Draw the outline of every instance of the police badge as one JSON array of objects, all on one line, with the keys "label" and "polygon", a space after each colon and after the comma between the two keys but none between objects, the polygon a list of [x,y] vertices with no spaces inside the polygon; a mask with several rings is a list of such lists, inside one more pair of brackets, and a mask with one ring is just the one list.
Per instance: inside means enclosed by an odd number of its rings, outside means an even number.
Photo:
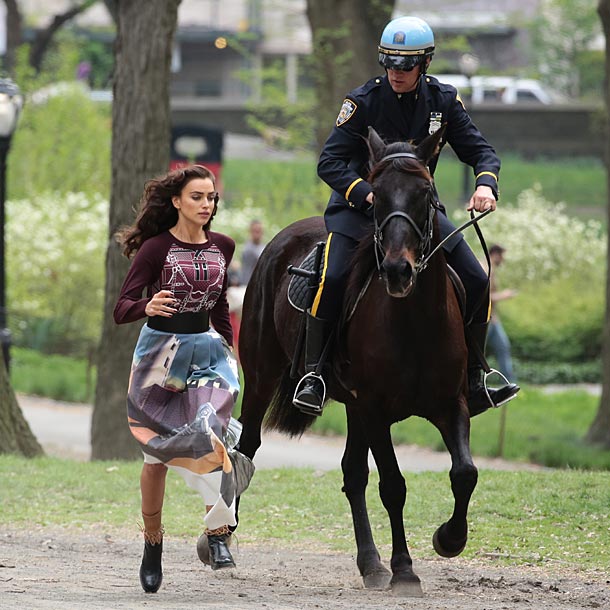
[{"label": "police badge", "polygon": [[442,122],[442,112],[430,112],[429,135],[433,134],[440,129]]},{"label": "police badge", "polygon": [[352,117],[355,112],[357,108],[357,104],[349,99],[345,99],[342,106],[340,111],[336,120],[336,126],[338,127],[345,123]]}]

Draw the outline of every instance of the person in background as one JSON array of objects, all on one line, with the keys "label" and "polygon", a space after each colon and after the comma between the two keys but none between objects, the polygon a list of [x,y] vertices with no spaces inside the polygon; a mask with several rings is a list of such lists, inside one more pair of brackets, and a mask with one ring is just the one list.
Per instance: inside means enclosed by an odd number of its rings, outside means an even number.
[{"label": "person in background", "polygon": [[245,244],[242,251],[241,260],[241,270],[240,281],[243,286],[247,285],[258,260],[266,244],[263,241],[263,235],[264,231],[262,222],[257,219],[253,219],[249,226],[249,239]]},{"label": "person in background", "polygon": [[489,249],[491,265],[490,283],[491,315],[488,332],[486,348],[488,352],[495,356],[501,373],[504,374],[509,381],[515,383],[516,379],[514,374],[512,361],[510,341],[504,329],[498,314],[498,309],[497,304],[502,301],[512,298],[518,293],[515,290],[509,289],[498,290],[496,282],[496,271],[503,262],[504,258],[505,248],[497,244],[493,244]]},{"label": "person in background", "polygon": [[236,487],[232,461],[223,440],[239,390],[237,365],[232,353],[233,336],[227,300],[227,270],[234,254],[235,242],[231,237],[209,230],[219,202],[214,175],[205,166],[193,165],[171,171],[146,183],[136,222],[117,234],[125,255],[133,260],[122,287],[114,312],[115,323],[121,324],[145,320],[134,352],[127,399],[129,426],[145,457],[140,480],[144,543],[144,552],[140,570],[140,581],[145,592],[155,593],[161,585],[163,540],[162,512],[168,468],[175,470],[202,496],[205,506],[202,524],[209,548],[209,561],[212,569],[236,567],[229,549],[231,526],[235,526]]}]

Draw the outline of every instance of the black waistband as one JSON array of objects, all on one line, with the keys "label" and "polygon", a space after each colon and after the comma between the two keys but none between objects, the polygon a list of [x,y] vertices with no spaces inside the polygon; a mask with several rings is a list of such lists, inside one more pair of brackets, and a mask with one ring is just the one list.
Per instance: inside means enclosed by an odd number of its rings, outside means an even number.
[{"label": "black waistband", "polygon": [[174,314],[171,318],[159,316],[149,317],[147,323],[150,328],[165,332],[181,334],[192,334],[206,332],[209,328],[209,315],[207,310],[196,312],[187,312]]}]

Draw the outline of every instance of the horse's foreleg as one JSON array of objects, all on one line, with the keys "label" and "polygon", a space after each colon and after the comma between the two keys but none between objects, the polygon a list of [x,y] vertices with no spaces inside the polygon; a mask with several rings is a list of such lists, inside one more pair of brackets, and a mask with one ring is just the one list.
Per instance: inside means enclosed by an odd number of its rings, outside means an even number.
[{"label": "horse's foreleg", "polygon": [[470,419],[465,400],[458,411],[453,413],[450,419],[439,423],[435,422],[451,455],[452,465],[450,472],[451,487],[454,498],[454,510],[451,518],[437,529],[433,537],[433,545],[436,552],[443,557],[453,557],[459,555],[466,546],[468,534],[467,512],[471,496],[477,484],[478,472],[472,460],[469,443],[470,429]]},{"label": "horse's foreleg", "polygon": [[341,464],[343,473],[343,490],[349,502],[352,514],[357,550],[357,565],[362,576],[365,588],[384,589],[388,586],[391,574],[383,565],[373,539],[366,503],[365,492],[368,482],[368,456],[369,446],[364,434],[361,423],[355,415],[348,409],[347,420],[347,434],[346,445]]},{"label": "horse's foreleg", "polygon": [[[379,491],[381,500],[389,515],[392,535],[392,554],[391,561],[392,577],[390,583],[393,592],[400,595],[419,596],[423,595],[419,578],[413,571],[412,560],[407,547],[404,527],[403,514],[406,497],[406,484],[399,467],[393,447],[390,431],[390,426],[373,415],[364,421],[368,441],[379,472]],[[372,408],[368,412],[374,414],[376,409]]]}]

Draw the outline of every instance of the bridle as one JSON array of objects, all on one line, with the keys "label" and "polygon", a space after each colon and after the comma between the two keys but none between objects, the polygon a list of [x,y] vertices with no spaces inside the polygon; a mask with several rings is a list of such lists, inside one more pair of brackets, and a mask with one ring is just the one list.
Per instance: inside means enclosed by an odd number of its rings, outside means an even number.
[{"label": "bridle", "polygon": [[[434,226],[433,225],[434,216],[439,205],[435,198],[431,182],[426,196],[427,200],[427,216],[423,226],[421,229],[414,220],[407,212],[401,211],[394,211],[387,215],[379,225],[375,208],[373,208],[374,230],[374,246],[377,268],[381,276],[381,261],[385,258],[386,254],[382,244],[383,238],[383,230],[392,219],[397,218],[402,218],[407,221],[414,231],[419,239],[419,254],[416,261],[414,271],[416,274],[426,268],[429,260]],[[379,163],[393,159],[404,158],[412,159],[421,163],[421,160],[415,154],[406,152],[400,153],[393,153],[382,158]]]},{"label": "bridle", "polygon": [[[374,228],[374,246],[377,269],[381,278],[381,261],[385,258],[386,254],[382,244],[384,228],[391,219],[398,217],[405,219],[413,229],[420,240],[419,253],[414,269],[415,275],[426,269],[431,258],[455,235],[473,224],[488,262],[488,270],[490,267],[489,254],[482,234],[478,226],[478,221],[490,213],[491,208],[475,216],[474,212],[470,212],[470,220],[462,224],[443,239],[432,249],[433,225],[434,216],[437,210],[441,209],[441,205],[434,195],[434,189],[431,181],[427,195],[428,213],[423,228],[420,228],[408,213],[401,211],[390,212],[379,225],[377,218],[375,206],[373,210]],[[385,161],[400,158],[407,158],[423,163],[414,153],[402,152],[388,155],[382,158],[378,163],[379,164]]]}]

